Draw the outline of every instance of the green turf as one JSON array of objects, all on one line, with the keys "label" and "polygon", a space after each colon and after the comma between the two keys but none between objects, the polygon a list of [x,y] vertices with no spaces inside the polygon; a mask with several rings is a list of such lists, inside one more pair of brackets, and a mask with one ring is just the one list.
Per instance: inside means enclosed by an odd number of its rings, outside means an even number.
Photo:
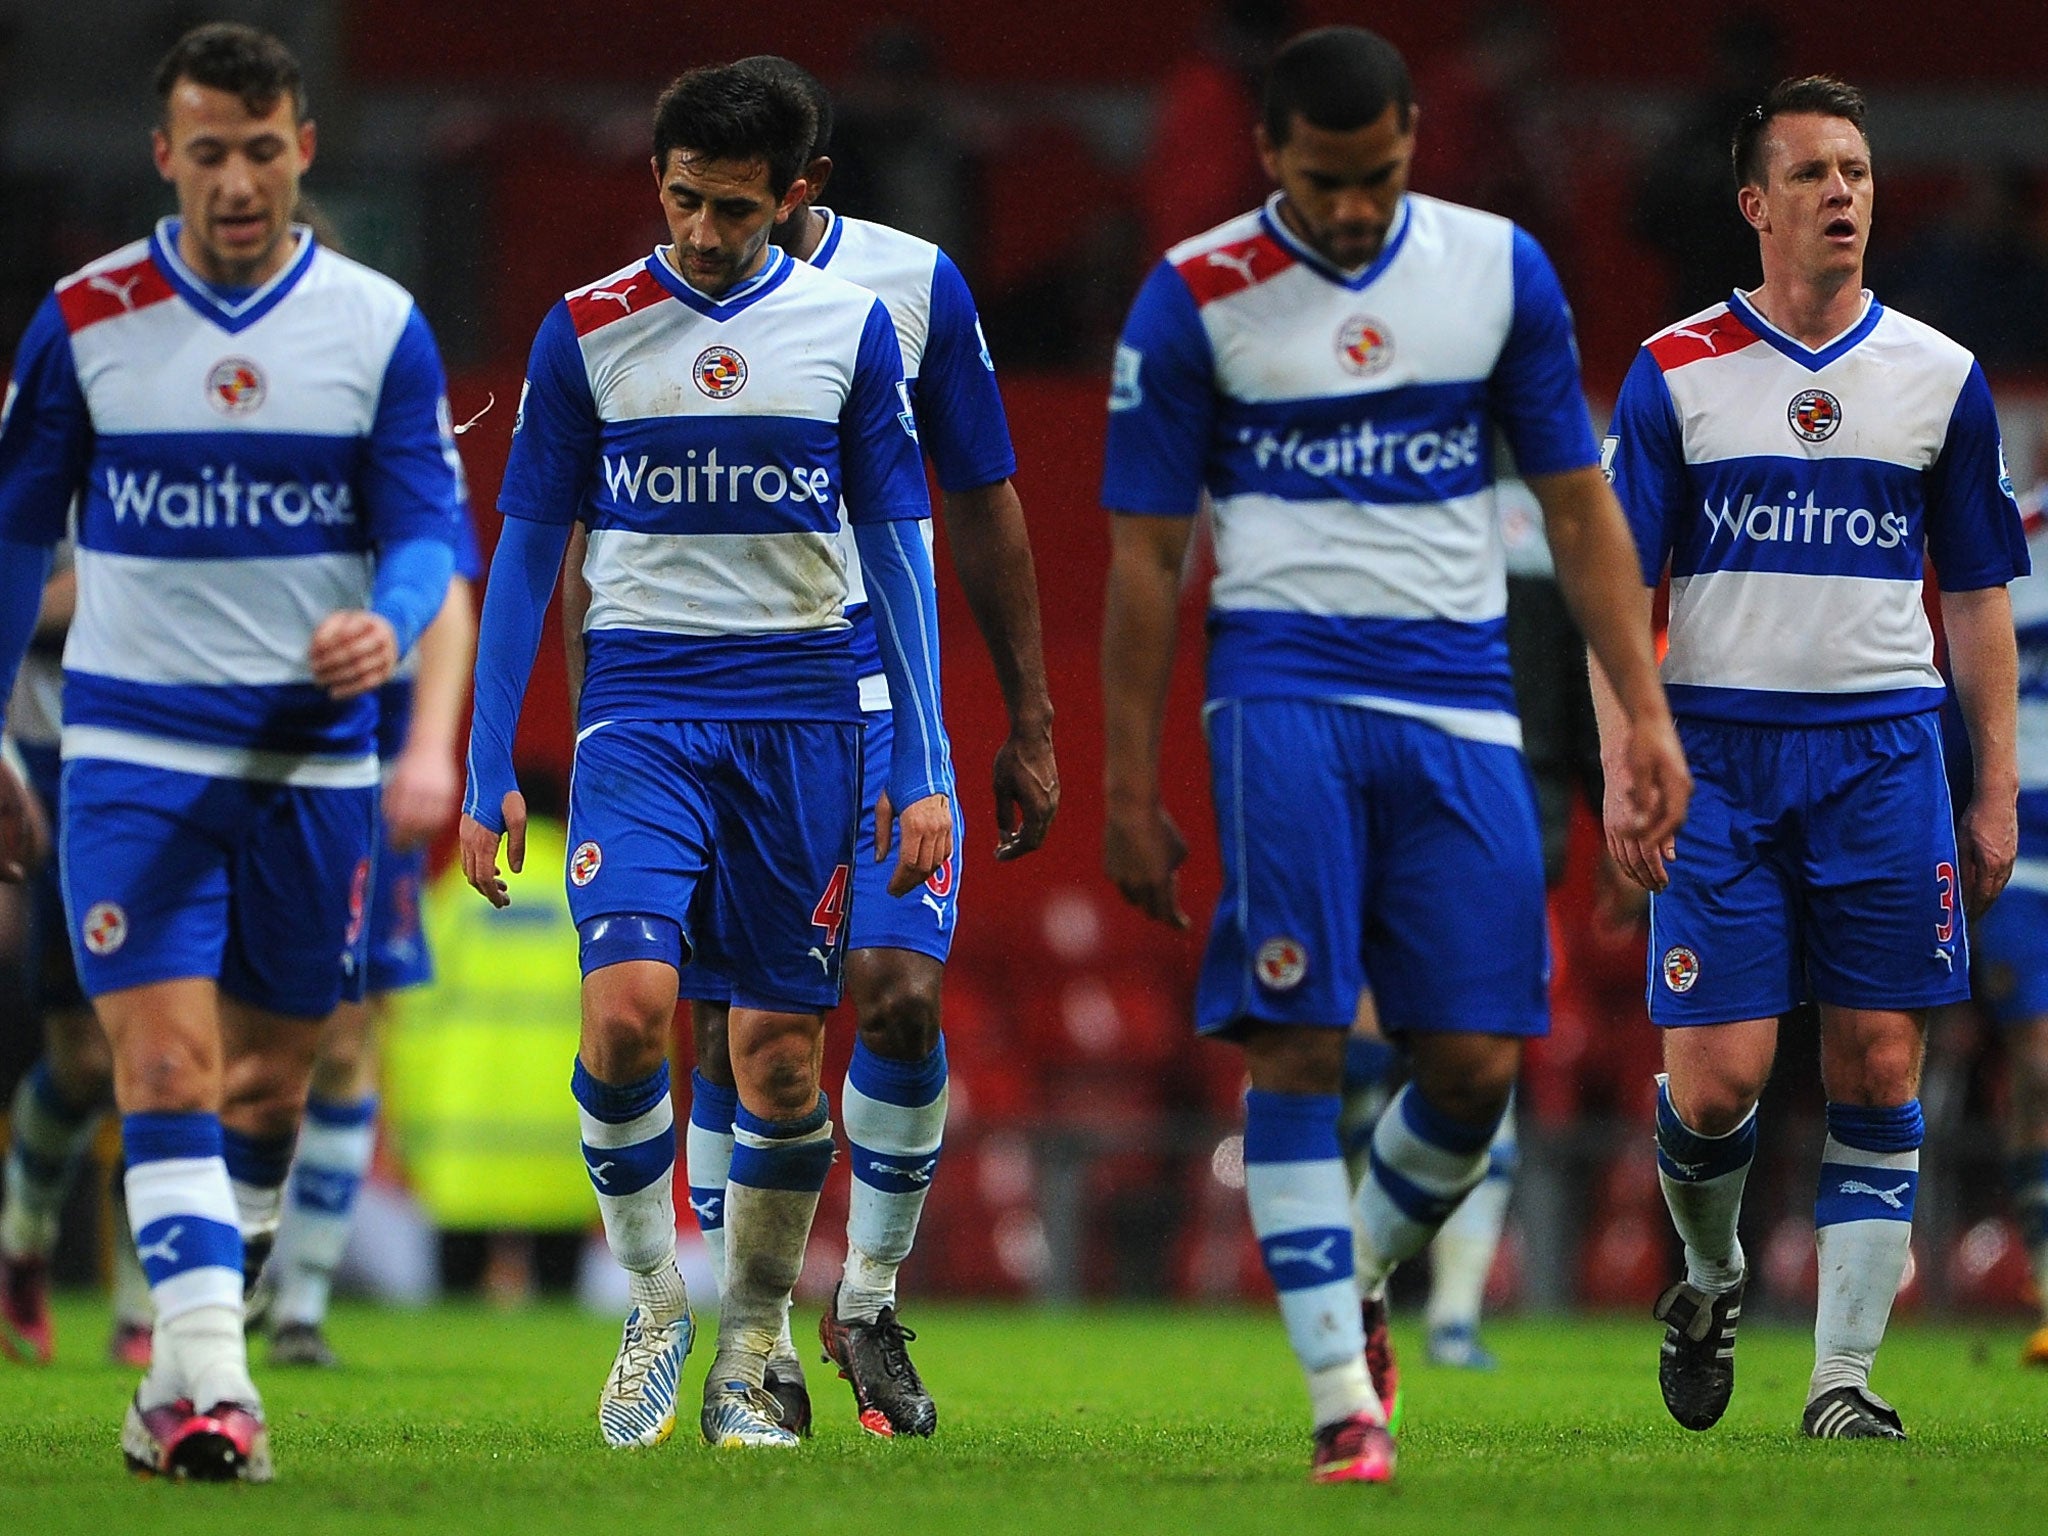
[{"label": "green turf", "polygon": [[[122,1474],[115,1437],[130,1378],[97,1358],[105,1314],[83,1300],[60,1309],[60,1363],[43,1372],[0,1366],[0,1532],[156,1536],[188,1531],[304,1536],[332,1531],[657,1532],[664,1536],[1058,1532],[1060,1536],[1415,1531],[1743,1535],[1766,1530],[2003,1532],[2048,1530],[2048,1373],[2020,1371],[2014,1329],[1902,1327],[1888,1343],[1877,1384],[1900,1405],[1915,1439],[1908,1447],[1804,1443],[1795,1433],[1810,1344],[1793,1329],[1745,1328],[1740,1389],[1721,1428],[1694,1436],[1668,1422],[1655,1393],[1655,1325],[1634,1321],[1500,1322],[1488,1334],[1506,1366],[1491,1377],[1428,1368],[1408,1330],[1409,1416],[1396,1488],[1315,1488],[1306,1483],[1305,1401],[1275,1320],[1261,1312],[1139,1310],[1056,1312],[918,1306],[918,1358],[941,1406],[942,1432],[934,1443],[881,1443],[858,1432],[843,1385],[814,1369],[819,1433],[798,1453],[712,1453],[695,1438],[692,1398],[672,1442],[650,1453],[606,1453],[597,1442],[593,1401],[617,1338],[614,1324],[556,1307],[507,1314],[459,1306],[403,1315],[344,1308],[330,1331],[349,1368],[333,1375],[263,1371],[279,1479],[267,1489],[172,1486]],[[701,1345],[685,1390],[697,1390],[707,1354]]]}]

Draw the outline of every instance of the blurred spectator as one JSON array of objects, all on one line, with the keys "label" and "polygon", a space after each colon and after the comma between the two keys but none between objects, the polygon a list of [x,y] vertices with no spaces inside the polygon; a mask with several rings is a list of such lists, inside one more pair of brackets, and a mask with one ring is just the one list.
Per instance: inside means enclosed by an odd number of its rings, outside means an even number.
[{"label": "blurred spectator", "polygon": [[832,146],[834,207],[847,214],[876,220],[940,245],[971,278],[977,273],[982,220],[980,167],[967,126],[958,121],[940,86],[936,59],[927,34],[907,22],[887,22],[871,31],[862,44],[858,72],[837,89]]},{"label": "blurred spectator", "polygon": [[1569,159],[1557,152],[1553,28],[1544,8],[1527,0],[1508,0],[1476,11],[1462,50],[1420,71],[1415,87],[1421,117],[1411,183],[1415,190],[1510,217],[1540,240],[1570,289],[1572,231],[1568,189],[1563,182]]},{"label": "blurred spectator", "polygon": [[1632,232],[1664,258],[1672,285],[1665,315],[1686,316],[1728,296],[1733,288],[1752,289],[1761,283],[1756,237],[1737,210],[1731,155],[1732,134],[1737,123],[1784,73],[1785,38],[1778,22],[1765,12],[1738,13],[1723,23],[1714,40],[1714,80],[1645,163],[1633,210]]},{"label": "blurred spectator", "polygon": [[1936,327],[1976,354],[1983,366],[1994,371],[2048,367],[2048,216],[2040,174],[2021,164],[1979,167],[1971,177],[1961,208],[1935,220],[1891,262],[1879,262],[1873,283],[1884,302]]},{"label": "blurred spectator", "polygon": [[1149,155],[1141,173],[1140,199],[1145,259],[1149,263],[1174,244],[1259,205],[1270,189],[1253,142],[1268,61],[1278,45],[1296,29],[1293,0],[1224,0],[1210,9],[1195,50],[1174,65],[1160,87],[1158,115]]}]

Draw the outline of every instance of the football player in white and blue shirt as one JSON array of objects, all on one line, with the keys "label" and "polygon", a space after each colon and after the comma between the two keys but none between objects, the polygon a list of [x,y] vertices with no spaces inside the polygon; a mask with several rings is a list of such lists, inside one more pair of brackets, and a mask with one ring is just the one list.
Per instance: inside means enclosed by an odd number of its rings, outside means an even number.
[{"label": "football player in white and blue shirt", "polygon": [[[290,217],[314,141],[294,60],[273,37],[227,24],[188,33],[160,66],[157,166],[178,192],[179,217],[60,283],[21,339],[0,439],[0,678],[10,682],[29,638],[47,559],[76,496],[78,610],[65,647],[62,875],[78,970],[114,1048],[130,1219],[158,1312],[154,1363],[130,1407],[122,1447],[134,1467],[216,1478],[269,1476],[269,1454],[242,1338],[243,1234],[283,1182],[319,1022],[361,979],[361,907],[373,860],[375,691],[442,603],[462,498],[439,357],[411,297],[389,280],[325,249]],[[223,1054],[238,1086],[224,1101]]]},{"label": "football player in white and blue shirt", "polygon": [[[922,446],[937,472],[956,569],[986,638],[1011,721],[1011,734],[995,765],[1000,860],[1022,856],[1043,842],[1058,800],[1031,549],[1021,504],[1011,483],[1016,463],[993,365],[967,285],[954,263],[931,242],[816,205],[830,176],[831,100],[815,79],[787,59],[765,55],[740,64],[780,76],[804,91],[820,122],[804,174],[806,200],[771,238],[791,254],[881,296],[896,326]],[[941,986],[959,909],[960,855],[919,886],[892,898],[888,863],[863,856],[854,865],[846,977],[858,1032],[840,1110],[853,1161],[844,1272],[821,1328],[825,1347],[852,1386],[861,1423],[877,1434],[930,1435],[937,1410],[906,1350],[907,1331],[897,1318],[896,1276],[911,1247],[942,1151],[948,1077],[940,1020]],[[690,1199],[721,1268],[723,1188],[734,1145],[732,1075],[726,1048],[728,983],[705,965],[692,965],[681,986],[692,999],[696,1055],[687,1149]],[[893,731],[889,689],[850,523],[840,527],[865,731],[860,849],[873,846],[875,808],[885,788]],[[789,1426],[808,1425],[809,1403],[797,1350],[785,1337],[769,1365],[768,1383]],[[955,849],[965,830],[955,803]]]},{"label": "football player in white and blue shirt", "polygon": [[2004,1137],[2014,1214],[2027,1252],[2044,1319],[2023,1345],[2022,1363],[2048,1367],[2048,483],[2036,487],[2022,503],[2032,570],[2010,586],[2018,656],[2018,854],[2008,888],[1971,928],[1970,943],[1977,996],[2000,1028],[2008,1068]]},{"label": "football player in white and blue shirt", "polygon": [[[1498,430],[1543,506],[1565,591],[1597,652],[1625,672],[1645,825],[1676,826],[1686,778],[1645,635],[1632,628],[1634,564],[1624,520],[1600,478],[1565,298],[1539,246],[1506,220],[1404,192],[1414,141],[1412,96],[1401,56],[1372,32],[1333,27],[1299,36],[1275,57],[1260,145],[1280,192],[1264,207],[1174,248],[1146,281],[1125,327],[1112,387],[1103,503],[1115,514],[1104,646],[1109,872],[1130,901],[1180,926],[1173,871],[1186,849],[1159,802],[1158,728],[1170,677],[1181,564],[1204,495],[1216,530],[1206,714],[1224,882],[1198,987],[1197,1028],[1241,1044],[1247,1054],[1246,1193],[1289,1336],[1310,1384],[1318,1480],[1382,1481],[1392,1473],[1395,1375],[1385,1332],[1384,1283],[1483,1178],[1525,1039],[1547,1029],[1543,875],[1531,788],[1521,755],[1505,639],[1505,580],[1494,489]],[[1407,1036],[1415,1075],[1380,1120],[1353,1211],[1336,1129],[1346,1034],[1367,986],[1386,1030]]]},{"label": "football player in white and blue shirt", "polygon": [[570,814],[569,895],[581,936],[585,1029],[574,1077],[586,1153],[612,1253],[630,1274],[634,1305],[598,1414],[608,1444],[656,1444],[673,1429],[677,1376],[693,1330],[675,1258],[672,1113],[666,1050],[683,965],[698,956],[730,980],[736,1144],[725,1192],[728,1278],[701,1425],[713,1445],[794,1446],[763,1383],[832,1154],[831,1125],[816,1073],[823,1012],[838,1002],[862,783],[859,690],[837,523],[843,498],[860,549],[897,721],[887,785],[901,850],[890,894],[917,887],[953,856],[951,761],[939,711],[935,591],[919,523],[930,515],[899,339],[881,300],[770,245],[770,225],[795,210],[816,119],[801,90],[728,65],[681,76],[657,107],[654,170],[674,244],[565,298],[538,333],[499,506],[505,517],[483,615],[462,842],[465,873],[499,903],[498,840],[509,829],[516,868],[523,808],[512,783],[512,730],[572,521],[588,522],[586,653]]},{"label": "football player in white and blue shirt", "polygon": [[[2014,640],[2006,584],[2029,567],[1984,373],[1963,347],[1879,302],[1861,285],[1873,178],[1860,94],[1827,76],[1782,82],[1737,130],[1734,155],[1740,209],[1758,233],[1766,281],[1649,339],[1618,398],[1605,459],[1636,536],[1645,588],[1672,581],[1665,679],[1698,783],[1689,819],[1671,847],[1609,828],[1609,844],[1630,874],[1652,891],[1649,1011],[1667,1033],[1658,1109],[1659,1173],[1687,1254],[1687,1273],[1656,1305],[1667,1327],[1659,1380],[1674,1418],[1703,1430],[1727,1407],[1746,1267],[1735,1224],[1756,1137],[1755,1104],[1775,1053],[1778,1015],[1809,999],[1819,1003],[1828,1128],[1815,1211],[1821,1277],[1814,1368],[1801,1427],[1813,1437],[1904,1438],[1897,1413],[1868,1387],[1869,1372],[1906,1262],[1923,1124],[1917,1089],[1926,1010],[1969,996],[1967,924],[2004,886],[2015,851]],[[1958,839],[1949,815],[1938,720],[1945,695],[1921,598],[1929,565],[1939,586],[1958,699],[1980,775]]]}]

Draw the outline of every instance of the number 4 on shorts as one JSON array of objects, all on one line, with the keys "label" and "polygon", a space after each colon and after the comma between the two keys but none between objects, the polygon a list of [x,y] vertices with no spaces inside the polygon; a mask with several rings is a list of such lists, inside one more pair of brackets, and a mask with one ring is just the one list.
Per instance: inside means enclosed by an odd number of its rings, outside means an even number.
[{"label": "number 4 on shorts", "polygon": [[825,930],[824,948],[830,950],[837,947],[840,930],[848,911],[848,895],[850,880],[850,866],[841,863],[835,869],[812,914],[811,924]]}]

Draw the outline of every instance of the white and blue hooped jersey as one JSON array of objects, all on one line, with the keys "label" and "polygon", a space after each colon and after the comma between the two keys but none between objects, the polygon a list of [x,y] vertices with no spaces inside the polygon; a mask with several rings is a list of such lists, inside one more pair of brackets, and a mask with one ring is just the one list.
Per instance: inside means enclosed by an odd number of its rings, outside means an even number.
[{"label": "white and blue hooped jersey", "polygon": [[2010,884],[2048,893],[2048,504],[2039,490],[2029,500],[2025,525],[2033,570],[2013,582],[2010,590],[2018,652],[2018,695],[2017,752],[2020,783],[2019,807],[2020,853]]},{"label": "white and blue hooped jersey", "polygon": [[1116,355],[1103,500],[1112,512],[1190,516],[1206,490],[1213,509],[1217,570],[1210,605],[1209,697],[1329,698],[1423,718],[1460,737],[1520,745],[1505,638],[1505,575],[1495,502],[1494,434],[1502,433],[1525,476],[1589,467],[1597,461],[1567,304],[1549,262],[1531,236],[1498,217],[1410,193],[1376,261],[1357,273],[1339,271],[1290,233],[1278,201],[1173,248],[1140,290]]},{"label": "white and blue hooped jersey", "polygon": [[1869,297],[1859,322],[1823,348],[1811,349],[1770,325],[1740,293],[1650,338],[1625,379],[1602,457],[1638,544],[1645,583],[1655,586],[1668,561],[1671,579],[1669,649],[1662,671],[1675,714],[1738,724],[1817,725],[1889,718],[1939,707],[1945,697],[1921,594],[1927,559],[1945,591],[2001,586],[2029,569],[2020,519],[2004,469],[1997,420],[1984,374],[1964,347]]},{"label": "white and blue hooped jersey", "polygon": [[[973,299],[954,262],[932,243],[881,224],[842,217],[820,208],[829,225],[809,263],[875,293],[886,304],[897,333],[921,442],[945,491],[958,492],[996,484],[1014,474],[1016,463],[1003,404]],[[880,711],[891,706],[852,531],[842,516],[839,549],[846,564],[854,645],[863,710]],[[932,531],[927,521],[924,531],[929,552]]]},{"label": "white and blue hooped jersey", "polygon": [[690,288],[659,253],[566,296],[537,334],[498,507],[507,516],[560,525],[582,517],[590,528],[584,574],[591,590],[582,718],[858,720],[846,573],[838,536],[841,500],[857,523],[928,518],[929,504],[897,333],[876,295],[769,247],[760,271],[715,300]]},{"label": "white and blue hooped jersey", "polygon": [[437,349],[411,297],[392,280],[322,247],[302,228],[290,264],[258,290],[229,296],[208,287],[177,256],[178,223],[166,219],[150,239],[125,247],[59,283],[23,335],[0,431],[0,538],[54,544],[76,496],[78,607],[64,653],[64,754],[213,775],[343,787],[375,784],[375,700],[335,702],[312,683],[307,654],[313,630],[334,611],[368,606],[377,547],[419,537],[454,541],[465,503]]}]

